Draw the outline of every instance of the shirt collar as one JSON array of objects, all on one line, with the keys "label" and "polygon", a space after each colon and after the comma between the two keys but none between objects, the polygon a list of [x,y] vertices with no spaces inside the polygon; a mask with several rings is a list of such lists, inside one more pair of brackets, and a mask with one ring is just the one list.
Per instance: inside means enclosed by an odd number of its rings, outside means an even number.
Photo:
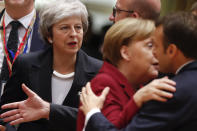
[{"label": "shirt collar", "polygon": [[[17,20],[27,29],[31,21],[34,16],[35,9],[33,9],[32,12],[31,12],[27,15]],[[5,27],[7,27],[8,26],[10,22],[14,21],[14,19],[10,17],[8,13],[7,13],[5,9]]]},{"label": "shirt collar", "polygon": [[189,64],[193,62],[195,60],[190,60],[192,61],[189,61],[182,65],[177,69],[175,74],[177,75],[183,67],[184,67]]}]

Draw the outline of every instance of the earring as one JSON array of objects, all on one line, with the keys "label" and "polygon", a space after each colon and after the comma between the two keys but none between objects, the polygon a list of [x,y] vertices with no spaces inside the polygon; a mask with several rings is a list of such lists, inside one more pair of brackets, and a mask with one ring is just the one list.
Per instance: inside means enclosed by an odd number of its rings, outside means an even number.
[{"label": "earring", "polygon": [[51,39],[47,40],[50,41],[48,42],[52,44],[53,42]]}]

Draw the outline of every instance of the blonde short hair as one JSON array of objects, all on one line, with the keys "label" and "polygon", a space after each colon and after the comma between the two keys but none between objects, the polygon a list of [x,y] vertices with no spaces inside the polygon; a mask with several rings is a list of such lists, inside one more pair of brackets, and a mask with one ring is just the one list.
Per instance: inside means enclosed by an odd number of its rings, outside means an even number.
[{"label": "blonde short hair", "polygon": [[133,18],[128,18],[121,20],[114,24],[107,32],[104,39],[103,48],[103,60],[105,60],[109,62],[115,66],[117,66],[118,62],[122,59],[120,52],[120,50],[123,45],[127,45],[133,41],[138,40],[143,40],[151,36],[151,35],[155,29],[155,27],[154,22],[150,20],[146,20]]}]

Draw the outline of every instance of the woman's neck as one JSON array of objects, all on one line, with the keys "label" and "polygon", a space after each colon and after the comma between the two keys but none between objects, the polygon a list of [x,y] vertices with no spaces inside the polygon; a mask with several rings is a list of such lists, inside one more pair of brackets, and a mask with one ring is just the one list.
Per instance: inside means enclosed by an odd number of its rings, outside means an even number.
[{"label": "woman's neck", "polygon": [[58,72],[62,74],[67,74],[73,72],[74,72],[75,68],[76,59],[76,55],[73,56],[69,55],[64,55],[56,53],[54,53],[53,58],[53,69]]}]

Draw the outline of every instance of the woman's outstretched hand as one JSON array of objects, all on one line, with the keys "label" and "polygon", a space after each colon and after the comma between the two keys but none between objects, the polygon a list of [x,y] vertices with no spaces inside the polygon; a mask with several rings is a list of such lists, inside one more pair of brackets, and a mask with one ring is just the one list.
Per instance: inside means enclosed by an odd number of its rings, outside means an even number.
[{"label": "woman's outstretched hand", "polygon": [[1,113],[1,118],[3,118],[4,122],[10,122],[11,125],[21,124],[20,123],[32,121],[37,120],[43,118],[49,119],[50,104],[47,102],[41,99],[37,94],[32,91],[24,84],[22,84],[22,88],[25,93],[26,93],[28,97],[26,100],[17,102],[10,103],[6,104],[1,107],[3,109],[12,109],[8,111],[2,114]]}]

